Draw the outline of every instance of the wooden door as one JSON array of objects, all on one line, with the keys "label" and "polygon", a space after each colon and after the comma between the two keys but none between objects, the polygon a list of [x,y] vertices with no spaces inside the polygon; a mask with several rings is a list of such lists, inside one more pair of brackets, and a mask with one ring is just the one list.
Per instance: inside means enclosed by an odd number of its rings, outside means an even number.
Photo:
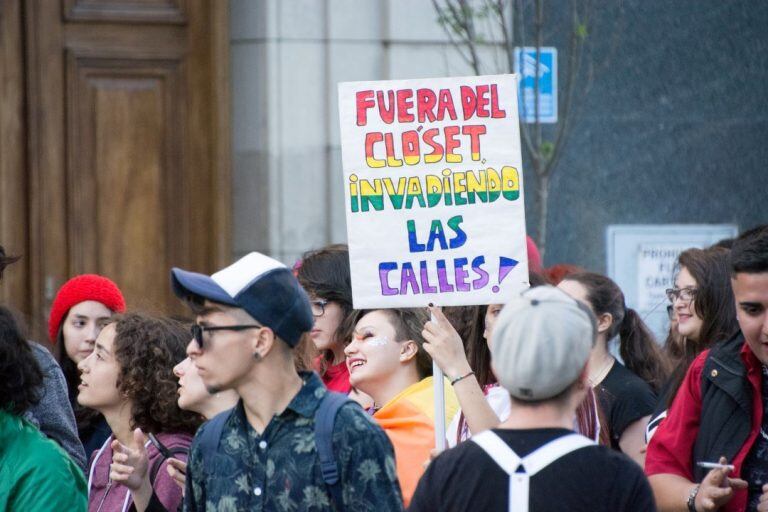
[{"label": "wooden door", "polygon": [[157,310],[170,314],[183,312],[169,288],[169,270],[173,265],[209,272],[224,264],[230,256],[230,208],[227,2],[218,0],[43,0],[21,3],[24,39],[26,176],[24,180],[26,221],[26,267],[18,269],[29,290],[26,302],[39,335],[56,289],[70,276],[82,273],[100,273],[117,281],[131,308]]},{"label": "wooden door", "polygon": [[[24,86],[22,18],[20,0],[0,1],[0,243],[11,255],[22,254],[27,248],[27,217],[24,130]],[[0,287],[0,299],[2,303],[12,304],[18,309],[27,311],[29,307],[27,288],[28,260],[22,259],[6,271]]]}]

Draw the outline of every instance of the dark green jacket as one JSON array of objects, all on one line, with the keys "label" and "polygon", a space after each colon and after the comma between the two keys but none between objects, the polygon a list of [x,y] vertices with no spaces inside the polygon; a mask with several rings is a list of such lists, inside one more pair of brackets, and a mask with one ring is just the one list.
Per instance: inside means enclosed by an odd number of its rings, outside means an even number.
[{"label": "dark green jacket", "polygon": [[57,510],[77,512],[85,511],[87,507],[87,492],[86,483],[82,471],[56,443],[46,438],[31,423],[7,412],[0,410],[0,510],[32,512]]}]

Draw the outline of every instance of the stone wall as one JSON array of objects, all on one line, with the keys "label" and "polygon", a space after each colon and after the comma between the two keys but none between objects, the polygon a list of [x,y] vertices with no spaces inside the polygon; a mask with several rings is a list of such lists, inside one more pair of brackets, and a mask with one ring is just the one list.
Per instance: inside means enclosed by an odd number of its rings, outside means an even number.
[{"label": "stone wall", "polygon": [[[582,84],[592,84],[580,99],[578,114],[552,183],[546,263],[569,262],[605,271],[605,229],[610,224],[645,223],[735,223],[744,228],[768,219],[768,2],[705,0],[635,0],[600,3],[590,28],[594,74],[581,76]],[[305,249],[345,240],[336,86],[339,81],[389,79],[472,74],[449,43],[428,0],[231,0],[231,60],[233,112],[234,257],[256,249],[291,264]],[[549,2],[547,45],[565,46],[570,20],[560,2]],[[490,43],[481,48],[487,72],[498,72],[493,60],[501,58],[492,29],[484,31]],[[527,207],[531,233],[535,236],[535,179],[526,172]],[[559,67],[564,71],[562,48]]]}]

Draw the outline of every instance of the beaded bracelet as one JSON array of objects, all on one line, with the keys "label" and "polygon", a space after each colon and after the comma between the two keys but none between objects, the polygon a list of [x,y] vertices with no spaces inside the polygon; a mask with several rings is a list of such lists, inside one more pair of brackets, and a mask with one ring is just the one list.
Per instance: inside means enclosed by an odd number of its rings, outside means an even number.
[{"label": "beaded bracelet", "polygon": [[467,373],[467,374],[457,377],[450,381],[450,383],[452,386],[456,384],[458,382],[474,374],[473,370]]},{"label": "beaded bracelet", "polygon": [[700,488],[700,485],[696,485],[691,491],[688,497],[686,504],[689,511],[696,512],[695,500]]}]

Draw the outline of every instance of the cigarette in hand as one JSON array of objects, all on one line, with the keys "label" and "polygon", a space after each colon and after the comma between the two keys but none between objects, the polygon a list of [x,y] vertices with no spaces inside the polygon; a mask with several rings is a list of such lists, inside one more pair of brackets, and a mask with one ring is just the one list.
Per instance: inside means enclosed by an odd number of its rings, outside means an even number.
[{"label": "cigarette in hand", "polygon": [[734,471],[735,468],[734,465],[728,464],[723,464],[711,462],[697,462],[697,466],[707,469],[726,469],[729,471]]}]

